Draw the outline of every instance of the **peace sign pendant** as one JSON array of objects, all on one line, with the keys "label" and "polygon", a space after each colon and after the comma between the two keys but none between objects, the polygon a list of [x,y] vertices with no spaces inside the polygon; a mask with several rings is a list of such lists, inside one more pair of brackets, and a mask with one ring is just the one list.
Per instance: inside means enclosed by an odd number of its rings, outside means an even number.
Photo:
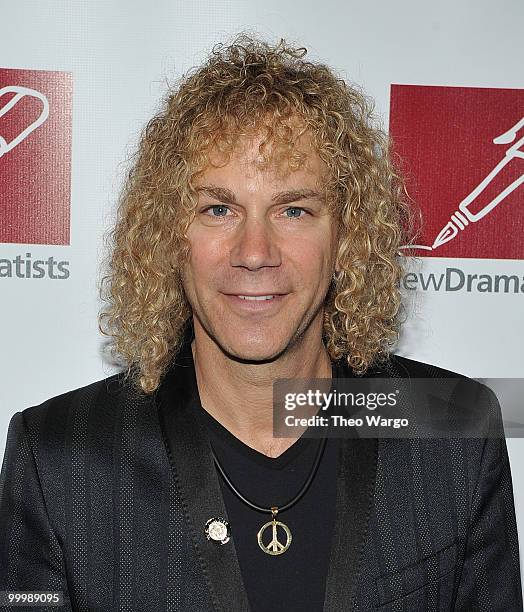
[{"label": "peace sign pendant", "polygon": [[[260,548],[266,553],[273,556],[283,554],[290,546],[292,539],[291,533],[288,527],[280,521],[275,520],[278,512],[278,507],[271,507],[272,516],[272,520],[264,524],[259,531],[257,535],[257,540]],[[266,545],[263,540],[263,533],[271,527],[271,541]],[[286,535],[286,539],[285,543],[280,542],[278,538],[278,528],[282,529]]]}]

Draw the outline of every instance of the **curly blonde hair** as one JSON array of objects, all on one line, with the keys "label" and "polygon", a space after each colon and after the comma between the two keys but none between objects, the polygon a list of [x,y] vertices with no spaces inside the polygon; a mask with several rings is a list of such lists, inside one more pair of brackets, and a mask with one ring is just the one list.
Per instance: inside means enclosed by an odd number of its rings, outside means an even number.
[{"label": "curly blonde hair", "polygon": [[209,164],[211,148],[229,156],[241,135],[264,128],[268,134],[259,151],[272,142],[273,159],[279,150],[293,168],[302,157],[295,150],[297,131],[289,126],[296,117],[311,136],[319,155],[329,170],[325,186],[327,200],[339,226],[337,260],[341,271],[329,290],[324,304],[323,340],[332,360],[344,358],[356,374],[364,374],[372,363],[385,359],[399,335],[401,306],[400,285],[402,266],[399,248],[413,240],[414,219],[399,171],[394,167],[391,141],[383,131],[372,124],[374,105],[357,86],[349,85],[324,64],[305,61],[306,48],[289,45],[283,38],[274,46],[243,31],[231,43],[215,45],[205,63],[181,78],[177,86],[170,88],[160,111],[149,121],[142,134],[136,156],[120,198],[116,223],[109,236],[111,243],[109,269],[101,284],[101,297],[108,305],[100,312],[99,329],[111,339],[112,351],[122,359],[137,389],[147,394],[155,392],[165,371],[182,342],[184,327],[193,313],[183,290],[181,272],[190,252],[186,232],[194,216],[195,200],[194,177]]}]

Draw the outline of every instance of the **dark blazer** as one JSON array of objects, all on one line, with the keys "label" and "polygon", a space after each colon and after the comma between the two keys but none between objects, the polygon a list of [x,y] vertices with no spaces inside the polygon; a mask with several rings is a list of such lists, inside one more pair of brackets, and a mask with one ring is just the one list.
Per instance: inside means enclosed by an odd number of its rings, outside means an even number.
[{"label": "dark blazer", "polygon": [[[10,422],[0,481],[0,590],[63,591],[66,611],[249,611],[233,539],[222,547],[204,537],[204,524],[210,516],[227,516],[208,440],[192,408],[199,399],[191,351],[187,340],[154,396],[139,396],[119,374],[64,394],[14,414]],[[325,612],[382,610],[481,612],[521,612],[522,604],[518,544],[510,469],[505,438],[443,439],[352,438],[341,441],[337,482],[336,520],[324,607]],[[393,354],[388,365],[374,373],[407,381],[411,377],[447,377],[454,373]],[[337,376],[350,376],[343,360],[336,363]]]}]

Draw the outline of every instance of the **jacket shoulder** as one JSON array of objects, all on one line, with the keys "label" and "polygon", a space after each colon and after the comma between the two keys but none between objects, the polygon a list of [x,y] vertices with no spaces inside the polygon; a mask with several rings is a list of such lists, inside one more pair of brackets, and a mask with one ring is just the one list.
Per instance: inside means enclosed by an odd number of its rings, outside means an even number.
[{"label": "jacket shoulder", "polygon": [[416,360],[392,353],[389,357],[394,368],[399,371],[400,375],[405,375],[406,377],[435,378],[457,378],[477,382],[461,373],[446,369],[436,365]]},{"label": "jacket shoulder", "polygon": [[438,394],[442,392],[442,397],[452,397],[455,404],[463,416],[468,411],[471,421],[490,419],[489,426],[496,429],[490,431],[490,435],[503,435],[503,428],[502,411],[498,398],[492,389],[485,384],[466,375],[431,364],[411,359],[394,354],[390,354],[390,362],[386,369],[394,372],[396,376],[406,378],[433,379],[428,386],[421,387],[426,391]]},{"label": "jacket shoulder", "polygon": [[108,411],[117,406],[124,394],[128,394],[132,391],[130,383],[126,379],[123,373],[118,373],[111,376],[65,392],[47,399],[39,404],[30,406],[20,411],[23,420],[30,429],[34,426],[38,426],[41,422],[52,420],[58,421],[68,416],[72,410],[88,413],[97,409],[103,409]]}]

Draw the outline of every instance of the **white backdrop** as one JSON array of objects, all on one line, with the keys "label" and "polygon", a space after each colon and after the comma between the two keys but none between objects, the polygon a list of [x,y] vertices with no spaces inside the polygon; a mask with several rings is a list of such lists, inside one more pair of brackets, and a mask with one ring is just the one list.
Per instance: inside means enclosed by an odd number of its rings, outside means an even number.
[{"label": "white backdrop", "polygon": [[[361,84],[377,103],[377,112],[387,128],[390,83],[513,88],[524,88],[522,75],[524,3],[512,0],[497,4],[483,0],[444,0],[430,4],[416,0],[364,3],[353,0],[326,0],[313,8],[295,0],[188,2],[137,2],[133,0],[20,0],[16,3],[1,3],[0,68],[70,71],[73,75],[73,122],[71,246],[0,244],[0,259],[11,259],[30,251],[34,259],[52,257],[70,262],[68,280],[0,278],[1,353],[0,458],[3,452],[8,421],[13,413],[58,394],[112,374],[113,369],[102,361],[97,327],[99,267],[103,253],[102,235],[111,226],[116,196],[139,132],[158,105],[167,81],[199,63],[211,46],[246,28],[274,40],[282,36],[307,47],[311,58],[325,61],[350,80]],[[416,308],[406,325],[397,353],[476,377],[524,378],[524,321],[521,295],[430,291],[408,293]],[[508,439],[521,546],[524,538],[524,443],[523,439]],[[524,275],[524,261],[462,259],[459,265],[465,272]],[[458,260],[429,257],[417,264],[422,271],[439,273]]]}]

